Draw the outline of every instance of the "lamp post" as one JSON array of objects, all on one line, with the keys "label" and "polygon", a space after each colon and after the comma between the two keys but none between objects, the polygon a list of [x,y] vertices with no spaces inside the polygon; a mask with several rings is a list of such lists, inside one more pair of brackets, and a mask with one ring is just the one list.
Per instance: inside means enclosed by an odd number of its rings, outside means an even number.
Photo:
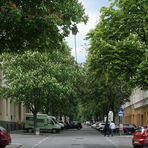
[{"label": "lamp post", "polygon": [[77,63],[77,55],[76,42],[76,34],[74,35],[74,39],[75,51],[75,59]]},{"label": "lamp post", "polygon": [[74,36],[74,40],[75,52],[75,59],[77,63],[77,55],[76,42],[76,35],[78,32],[78,30],[76,24],[73,24],[72,33]]}]

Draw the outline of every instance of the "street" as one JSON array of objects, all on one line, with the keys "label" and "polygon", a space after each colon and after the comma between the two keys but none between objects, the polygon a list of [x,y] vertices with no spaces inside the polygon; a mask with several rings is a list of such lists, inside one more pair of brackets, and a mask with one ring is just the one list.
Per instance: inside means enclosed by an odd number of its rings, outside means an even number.
[{"label": "street", "polygon": [[39,135],[34,135],[30,133],[16,132],[17,133],[13,132],[11,134],[12,140],[12,144],[6,147],[9,148],[55,148],[132,148],[131,141],[131,135],[118,135],[107,137],[105,137],[102,135],[97,131],[89,126],[82,126],[84,127],[80,130],[74,129],[64,130],[59,133],[55,134],[49,133],[42,133]]}]

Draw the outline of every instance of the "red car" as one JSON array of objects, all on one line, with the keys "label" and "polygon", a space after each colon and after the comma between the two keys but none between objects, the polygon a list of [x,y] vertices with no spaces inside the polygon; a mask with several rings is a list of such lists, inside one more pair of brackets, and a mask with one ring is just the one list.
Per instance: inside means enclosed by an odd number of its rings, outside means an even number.
[{"label": "red car", "polygon": [[4,148],[11,143],[11,139],[10,135],[6,130],[5,128],[4,130],[4,128],[0,126],[0,148]]},{"label": "red car", "polygon": [[134,133],[132,139],[132,143],[134,148],[140,148],[138,147],[143,148],[144,146],[148,146],[148,126],[144,126],[137,128],[137,129]]}]

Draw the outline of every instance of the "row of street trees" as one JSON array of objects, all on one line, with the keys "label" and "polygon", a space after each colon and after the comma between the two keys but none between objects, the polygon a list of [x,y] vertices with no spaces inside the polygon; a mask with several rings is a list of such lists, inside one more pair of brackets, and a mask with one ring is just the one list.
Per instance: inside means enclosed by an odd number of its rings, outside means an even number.
[{"label": "row of street trees", "polygon": [[[134,87],[139,87],[143,89],[148,89],[148,79],[147,75],[148,71],[147,53],[148,47],[148,0],[143,0],[139,1],[135,0],[112,0],[110,7],[103,7],[101,11],[100,22],[96,25],[95,29],[91,30],[87,36],[89,43],[87,60],[84,66],[81,66],[76,63],[70,53],[70,50],[64,41],[64,37],[71,33],[76,34],[78,30],[76,24],[82,22],[86,23],[88,19],[81,4],[76,0],[60,0],[59,2],[50,0],[32,1],[28,1],[24,0],[20,1],[15,0],[6,2],[3,0],[0,3],[0,27],[1,31],[0,38],[0,58],[3,68],[4,78],[6,81],[6,87],[1,87],[0,94],[4,98],[9,98],[19,103],[21,102],[30,109],[34,115],[36,121],[36,114],[40,111],[54,115],[63,115],[73,117],[79,112],[79,117],[83,117],[83,119],[87,119],[93,116],[108,117],[108,111],[113,110],[115,116],[119,107],[127,101]],[[36,122],[34,123],[36,128]]]},{"label": "row of street trees", "polygon": [[28,1],[24,0],[20,1],[16,0],[7,0],[9,1],[2,0],[0,3],[0,31],[1,29],[0,38],[0,60],[3,72],[3,80],[5,80],[5,85],[0,87],[0,94],[1,98],[9,98],[18,103],[22,103],[34,114],[34,126],[36,130],[36,123],[37,113],[41,111],[44,113],[49,113],[53,115],[66,116],[73,118],[77,112],[77,107],[79,95],[78,90],[81,85],[80,77],[81,73],[81,68],[74,60],[70,53],[70,49],[63,40],[71,32],[75,35],[78,30],[76,24],[82,22],[86,23],[88,18],[85,14],[82,4],[75,0],[61,0],[57,2],[52,0]]},{"label": "row of street trees", "polygon": [[91,30],[87,36],[87,39],[91,42],[88,51],[88,56],[86,64],[87,74],[86,72],[87,80],[85,100],[82,101],[84,107],[83,111],[87,117],[87,118],[93,115],[100,116],[108,116],[108,111],[112,110],[115,116],[120,106],[125,103],[128,99],[134,87],[139,87],[148,90],[148,79],[147,75],[148,71],[148,15],[148,0],[143,0],[139,1],[135,0],[130,1],[128,0],[112,0],[109,7],[103,7],[101,10],[100,22],[96,25],[95,29]]}]

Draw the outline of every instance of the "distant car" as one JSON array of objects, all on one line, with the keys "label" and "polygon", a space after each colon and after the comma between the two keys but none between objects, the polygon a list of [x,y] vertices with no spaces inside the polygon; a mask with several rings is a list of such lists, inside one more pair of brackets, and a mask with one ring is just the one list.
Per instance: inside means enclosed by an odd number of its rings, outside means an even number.
[{"label": "distant car", "polygon": [[70,129],[70,123],[66,122],[64,124],[64,128],[66,129]]},{"label": "distant car", "polygon": [[81,123],[77,121],[74,121],[70,123],[70,128],[75,129],[81,129],[82,128],[82,124]]},{"label": "distant car", "polygon": [[61,127],[61,129],[64,129],[65,127],[65,123],[62,121],[58,121],[58,122]]},{"label": "distant car", "polygon": [[139,147],[143,148],[144,146],[148,146],[148,126],[144,126],[137,128],[137,129],[134,133],[132,139],[132,143],[134,148],[138,148]]},{"label": "distant car", "polygon": [[[135,132],[136,128],[134,125],[126,123],[127,124],[123,124],[123,130],[124,134],[133,134]],[[118,134],[119,130],[119,125],[116,125],[116,130],[115,130]]]},{"label": "distant car", "polygon": [[105,123],[99,123],[96,127],[97,130],[101,132],[103,132],[104,126],[105,128]]},{"label": "distant car", "polygon": [[90,126],[91,125],[90,121],[86,121],[85,124]]},{"label": "distant car", "polygon": [[11,139],[10,135],[6,130],[5,128],[4,130],[4,128],[0,126],[0,148],[4,148],[11,143]]},{"label": "distant car", "polygon": [[91,128],[95,128],[96,130],[97,126],[101,123],[99,122],[97,122],[93,124],[92,123]]}]

